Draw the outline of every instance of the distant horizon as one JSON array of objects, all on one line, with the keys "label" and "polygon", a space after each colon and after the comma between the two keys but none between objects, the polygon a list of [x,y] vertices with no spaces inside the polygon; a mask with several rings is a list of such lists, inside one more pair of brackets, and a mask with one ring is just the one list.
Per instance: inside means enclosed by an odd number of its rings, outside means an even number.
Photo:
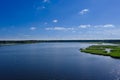
[{"label": "distant horizon", "polygon": [[38,40],[43,41],[41,40],[45,41],[43,40],[48,41],[52,41],[57,40],[55,41],[59,40],[57,41],[62,40],[60,41],[65,40],[120,40],[120,39],[0,39],[0,41],[22,41],[26,40],[24,41],[34,40]]}]

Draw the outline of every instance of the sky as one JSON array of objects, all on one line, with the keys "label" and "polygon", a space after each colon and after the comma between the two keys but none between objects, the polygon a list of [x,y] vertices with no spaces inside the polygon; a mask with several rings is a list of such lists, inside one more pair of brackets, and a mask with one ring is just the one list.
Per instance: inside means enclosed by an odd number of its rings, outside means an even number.
[{"label": "sky", "polygon": [[0,0],[0,40],[65,40],[72,39],[70,40],[89,39],[120,39],[120,34],[119,36],[120,30],[120,4],[120,0]]}]

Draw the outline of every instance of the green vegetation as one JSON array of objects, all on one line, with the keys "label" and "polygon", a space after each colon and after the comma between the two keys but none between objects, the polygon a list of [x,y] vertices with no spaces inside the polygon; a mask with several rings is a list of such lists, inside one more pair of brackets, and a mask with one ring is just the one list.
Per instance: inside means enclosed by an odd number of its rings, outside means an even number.
[{"label": "green vegetation", "polygon": [[80,49],[81,51],[82,52],[94,54],[108,56],[110,56],[114,58],[120,58],[120,46],[108,45],[93,45],[91,46],[90,46],[84,49]]}]

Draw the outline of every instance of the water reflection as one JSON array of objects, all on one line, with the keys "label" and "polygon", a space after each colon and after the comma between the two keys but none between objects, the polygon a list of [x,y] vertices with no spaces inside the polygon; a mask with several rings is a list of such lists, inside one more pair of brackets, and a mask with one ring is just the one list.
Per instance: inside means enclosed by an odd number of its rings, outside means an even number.
[{"label": "water reflection", "polygon": [[93,44],[83,43],[41,43],[39,44],[32,44],[22,45],[8,46],[0,47],[0,80],[116,80],[120,78],[120,71],[119,66],[120,68],[120,62],[118,59],[114,59],[110,57],[104,56],[95,55],[89,54],[84,53],[79,51],[80,48],[83,48]]}]

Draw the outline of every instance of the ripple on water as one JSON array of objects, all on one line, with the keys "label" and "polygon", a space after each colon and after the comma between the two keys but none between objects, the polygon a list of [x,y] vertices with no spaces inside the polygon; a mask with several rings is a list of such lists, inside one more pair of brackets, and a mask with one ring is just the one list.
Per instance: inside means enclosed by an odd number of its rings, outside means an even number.
[{"label": "ripple on water", "polygon": [[114,80],[120,80],[120,64],[116,64],[118,65],[115,65],[113,69],[112,69],[110,73],[115,75],[114,78]]}]

